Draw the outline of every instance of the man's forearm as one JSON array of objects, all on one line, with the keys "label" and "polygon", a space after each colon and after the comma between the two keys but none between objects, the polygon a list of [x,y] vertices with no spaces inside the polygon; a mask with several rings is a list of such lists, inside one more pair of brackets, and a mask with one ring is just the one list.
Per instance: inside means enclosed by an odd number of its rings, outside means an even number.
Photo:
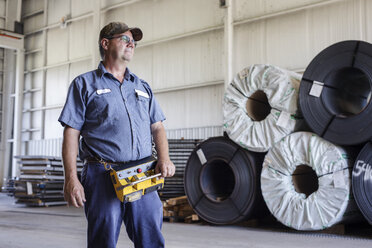
[{"label": "man's forearm", "polygon": [[62,149],[62,155],[63,159],[65,180],[64,185],[64,196],[69,205],[72,205],[76,207],[80,207],[84,206],[84,202],[86,201],[85,196],[84,189],[78,179],[77,174],[77,168],[76,163],[78,148],[78,142],[80,134],[80,131],[77,130],[70,127],[65,127],[64,134],[63,144]]},{"label": "man's forearm", "polygon": [[161,124],[161,126],[153,130],[153,135],[155,146],[157,152],[158,158],[158,160],[170,160],[169,155],[168,147],[168,143],[165,130],[163,126]]},{"label": "man's forearm", "polygon": [[168,144],[168,143],[165,130],[163,125],[160,121],[156,123],[152,124],[151,129],[155,144],[155,147],[157,151],[158,157],[158,162],[156,166],[155,171],[157,173],[161,172],[163,178],[164,177],[170,177],[174,175],[175,171],[175,167],[169,157]]},{"label": "man's forearm", "polygon": [[66,127],[64,131],[64,136],[62,148],[62,155],[64,167],[65,174],[65,178],[68,179],[75,177],[77,177],[77,169],[76,162],[78,150],[78,143],[80,132],[77,130],[71,129],[73,128]]}]

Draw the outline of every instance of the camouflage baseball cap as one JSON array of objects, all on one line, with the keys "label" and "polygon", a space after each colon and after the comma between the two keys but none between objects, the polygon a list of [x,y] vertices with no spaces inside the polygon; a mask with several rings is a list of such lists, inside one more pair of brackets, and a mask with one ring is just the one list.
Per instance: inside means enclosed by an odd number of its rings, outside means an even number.
[{"label": "camouflage baseball cap", "polygon": [[142,30],[136,27],[128,27],[128,25],[122,22],[112,22],[108,24],[101,29],[99,38],[99,42],[104,38],[108,38],[114,36],[112,35],[123,33],[129,31],[132,33],[133,37],[134,40],[137,41],[141,40],[143,36]]}]

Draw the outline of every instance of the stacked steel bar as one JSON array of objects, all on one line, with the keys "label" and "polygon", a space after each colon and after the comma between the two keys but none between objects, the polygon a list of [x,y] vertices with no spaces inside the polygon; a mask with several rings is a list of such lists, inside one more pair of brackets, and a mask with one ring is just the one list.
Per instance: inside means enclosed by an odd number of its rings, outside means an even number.
[{"label": "stacked steel bar", "polygon": [[[64,181],[63,170],[63,166],[61,158],[48,156],[18,156],[20,167],[20,175],[15,182],[15,190],[14,195],[17,199],[16,203],[25,204],[29,206],[43,206],[62,205],[66,204],[63,195],[63,185]],[[80,175],[83,164],[79,161],[77,164],[78,175]]]},{"label": "stacked steel bar", "polygon": [[4,182],[4,184],[1,189],[2,194],[3,193],[5,193],[9,196],[14,196],[15,188],[15,178],[10,178],[6,179],[5,177]]},{"label": "stacked steel bar", "polygon": [[165,182],[164,187],[159,193],[161,200],[164,200],[185,195],[183,179],[184,174],[187,161],[190,155],[194,149],[202,140],[196,139],[169,139],[169,152],[170,158],[176,167],[176,171],[174,176],[170,178],[165,178]]}]

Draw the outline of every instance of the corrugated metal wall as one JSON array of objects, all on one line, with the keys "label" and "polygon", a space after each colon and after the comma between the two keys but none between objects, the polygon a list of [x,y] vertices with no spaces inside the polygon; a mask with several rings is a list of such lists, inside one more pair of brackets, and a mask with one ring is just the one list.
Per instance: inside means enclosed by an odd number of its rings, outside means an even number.
[{"label": "corrugated metal wall", "polygon": [[[166,126],[170,135],[179,135],[190,136],[210,134],[217,135],[220,131],[210,132],[211,128],[222,124],[221,106],[224,89],[224,34],[223,23],[225,10],[219,7],[219,0],[133,0],[129,1],[97,0],[23,0],[24,25],[26,36],[25,90],[23,128],[23,140],[53,139],[62,137],[62,129],[57,121],[66,96],[68,85],[75,76],[96,67],[97,40],[99,28],[92,25],[99,12],[100,27],[111,21],[123,21],[132,26],[138,26],[144,31],[144,38],[136,49],[134,59],[129,66],[132,71],[150,83],[167,117]],[[372,0],[319,1],[313,0],[234,0],[233,5],[234,33],[233,38],[233,74],[247,66],[256,63],[269,63],[301,72],[318,52],[329,45],[338,41],[349,39],[359,39],[372,42]],[[67,17],[68,25],[60,25],[62,17]],[[31,148],[24,147],[24,153],[31,152]],[[205,130],[189,132],[181,130]]]},{"label": "corrugated metal wall", "polygon": [[[235,26],[234,71],[238,71],[248,65],[254,63],[269,63],[293,70],[303,70],[317,53],[331,44],[339,41],[351,39],[365,40],[371,42],[372,30],[367,28],[371,20],[372,5],[372,1],[366,0],[324,1],[309,0],[305,1],[289,0],[284,1],[266,0],[257,0],[247,1],[239,0],[235,6],[235,13],[234,18],[236,23],[246,20],[248,22]],[[331,4],[309,8],[306,8],[308,5],[327,2]],[[264,17],[274,13],[278,15],[270,18]],[[262,16],[265,18],[256,18]]]}]

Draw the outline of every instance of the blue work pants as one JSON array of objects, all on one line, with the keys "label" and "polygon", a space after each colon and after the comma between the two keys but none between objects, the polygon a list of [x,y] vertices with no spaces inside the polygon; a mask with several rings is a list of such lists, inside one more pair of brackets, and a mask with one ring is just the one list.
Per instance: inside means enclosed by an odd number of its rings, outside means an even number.
[{"label": "blue work pants", "polygon": [[124,221],[129,238],[133,241],[136,248],[157,248],[164,247],[164,239],[161,232],[162,222],[162,204],[156,191],[145,195],[140,199],[136,201],[123,203],[117,198],[108,170],[107,172],[102,164],[93,162],[85,163],[82,173],[82,182],[84,189],[86,198],[85,207],[85,213],[88,223],[88,235],[87,240],[88,244],[88,248],[115,248],[117,243],[122,223]]}]

